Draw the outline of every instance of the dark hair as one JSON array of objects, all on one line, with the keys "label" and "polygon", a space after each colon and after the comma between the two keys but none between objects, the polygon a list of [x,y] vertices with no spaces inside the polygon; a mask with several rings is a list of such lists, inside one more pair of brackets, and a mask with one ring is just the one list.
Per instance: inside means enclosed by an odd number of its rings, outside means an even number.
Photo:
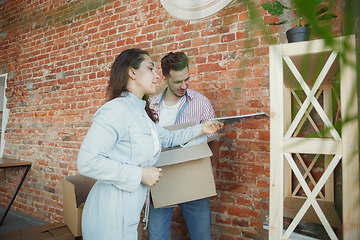
[{"label": "dark hair", "polygon": [[[128,71],[129,68],[132,67],[137,70],[140,66],[140,65],[144,60],[144,55],[150,56],[148,52],[142,49],[132,48],[133,49],[128,49],[120,53],[116,58],[111,68],[110,75],[109,83],[107,89],[106,96],[109,101],[119,97],[126,96],[121,93],[128,93],[127,84],[129,80]],[[143,98],[146,102],[145,110],[149,116],[154,122],[158,122],[158,117],[149,107],[148,97],[146,94]]]},{"label": "dark hair", "polygon": [[185,53],[183,52],[171,52],[169,53],[161,59],[161,64],[162,72],[165,77],[168,77],[170,74],[170,70],[178,71],[182,70],[186,67],[189,67],[188,62],[189,62],[187,57]]}]

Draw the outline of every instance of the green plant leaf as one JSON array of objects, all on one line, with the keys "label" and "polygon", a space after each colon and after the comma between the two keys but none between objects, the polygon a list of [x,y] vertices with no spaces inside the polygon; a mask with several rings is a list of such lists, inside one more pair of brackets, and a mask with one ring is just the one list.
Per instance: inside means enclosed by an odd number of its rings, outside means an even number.
[{"label": "green plant leaf", "polygon": [[285,13],[283,12],[284,6],[278,1],[274,1],[276,2],[268,2],[261,5],[263,9],[267,11],[272,15],[278,16],[278,17]]},{"label": "green plant leaf", "polygon": [[269,23],[269,25],[280,25],[284,24],[288,22],[286,19],[285,21],[274,23]]},{"label": "green plant leaf", "polygon": [[314,14],[316,15],[314,16],[318,16],[328,11],[328,7],[324,7],[322,8]]},{"label": "green plant leaf", "polygon": [[291,8],[289,7],[284,6],[280,1],[276,1],[275,0],[274,5],[276,5],[277,8],[282,9],[286,9],[291,10]]},{"label": "green plant leaf", "polygon": [[318,21],[321,21],[335,18],[338,17],[334,14],[333,13],[329,14],[325,14],[317,18]]}]

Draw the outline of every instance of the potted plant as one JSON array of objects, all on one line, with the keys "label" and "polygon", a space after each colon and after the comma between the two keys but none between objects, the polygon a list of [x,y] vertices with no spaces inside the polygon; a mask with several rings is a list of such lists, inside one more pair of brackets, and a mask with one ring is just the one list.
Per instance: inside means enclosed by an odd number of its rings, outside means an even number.
[{"label": "potted plant", "polygon": [[[277,0],[275,1],[270,1],[265,3],[261,5],[263,9],[267,11],[272,15],[279,17],[279,21],[275,23],[271,23],[268,25],[281,25],[287,23],[291,23],[292,28],[287,31],[286,34],[289,43],[293,42],[304,41],[309,40],[310,34],[310,27],[309,29],[310,24],[305,17],[303,13],[298,8],[285,6],[279,1]],[[318,21],[335,18],[338,17],[332,13],[327,13],[328,7],[324,6],[314,14]],[[317,6],[321,4],[324,0],[314,0]]]}]

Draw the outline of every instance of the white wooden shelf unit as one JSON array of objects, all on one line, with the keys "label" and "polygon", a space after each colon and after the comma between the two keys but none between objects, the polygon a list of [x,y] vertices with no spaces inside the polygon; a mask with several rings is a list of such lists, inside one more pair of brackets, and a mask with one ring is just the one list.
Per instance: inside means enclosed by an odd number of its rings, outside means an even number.
[{"label": "white wooden shelf unit", "polygon": [[[360,239],[359,163],[358,140],[358,122],[356,117],[358,113],[356,75],[355,35],[335,38],[335,44],[331,47],[327,46],[323,40],[317,40],[270,46],[270,187],[269,240],[290,239],[291,234],[300,221],[307,221],[321,224],[325,229],[330,239],[340,239],[349,240]],[[334,171],[340,163],[342,172],[341,182],[342,186],[342,216],[338,216],[334,204]],[[317,183],[311,173],[314,166],[322,158],[324,170]],[[283,217],[288,217],[293,219],[287,230],[283,231]],[[334,119],[341,119],[341,130],[335,128]],[[310,164],[305,164],[303,156],[313,157]],[[309,125],[314,134],[303,134],[305,124],[308,132]],[[294,175],[299,184],[294,188]],[[304,193],[301,197],[298,192],[301,187]],[[337,86],[341,87],[339,91],[335,90]],[[296,104],[298,109],[294,111]]]}]

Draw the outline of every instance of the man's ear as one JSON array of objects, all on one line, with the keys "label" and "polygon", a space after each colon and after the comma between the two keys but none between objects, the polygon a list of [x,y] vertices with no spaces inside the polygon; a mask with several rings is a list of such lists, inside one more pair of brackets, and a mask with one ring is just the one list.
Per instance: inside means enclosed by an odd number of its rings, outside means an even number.
[{"label": "man's ear", "polygon": [[135,69],[134,68],[130,66],[128,70],[128,74],[131,79],[135,79],[135,74],[136,76],[135,72]]},{"label": "man's ear", "polygon": [[167,82],[167,80],[165,76],[163,75],[161,75],[161,79],[163,82]]}]

